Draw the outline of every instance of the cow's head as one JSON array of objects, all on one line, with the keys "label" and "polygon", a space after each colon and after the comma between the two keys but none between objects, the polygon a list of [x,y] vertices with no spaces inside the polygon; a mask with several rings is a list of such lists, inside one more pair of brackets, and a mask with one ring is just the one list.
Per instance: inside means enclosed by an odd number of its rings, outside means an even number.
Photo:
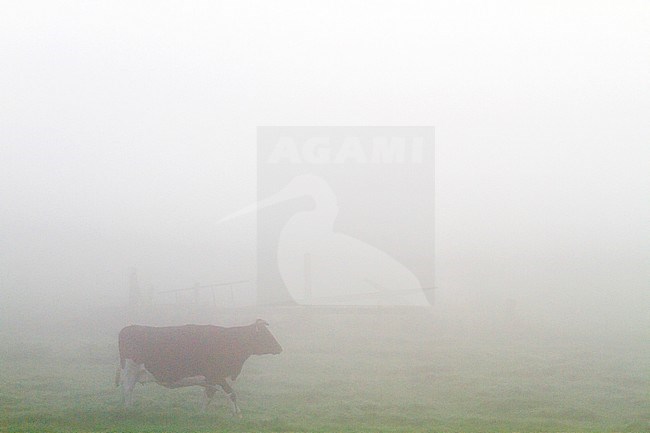
[{"label": "cow's head", "polygon": [[282,348],[275,338],[268,329],[269,324],[265,320],[258,319],[252,326],[253,337],[252,338],[252,345],[251,349],[253,354],[259,355],[270,354],[278,354],[282,352]]}]

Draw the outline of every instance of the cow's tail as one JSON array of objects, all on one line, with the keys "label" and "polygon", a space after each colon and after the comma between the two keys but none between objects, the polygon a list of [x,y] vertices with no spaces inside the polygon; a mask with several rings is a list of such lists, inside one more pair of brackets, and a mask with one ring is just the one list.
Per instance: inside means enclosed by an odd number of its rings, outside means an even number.
[{"label": "cow's tail", "polygon": [[126,328],[120,331],[118,339],[118,348],[119,352],[120,362],[116,370],[115,379],[115,387],[119,387],[120,383],[121,369],[124,369],[125,365],[125,337],[123,334]]},{"label": "cow's tail", "polygon": [[125,336],[122,334],[124,333],[126,328],[124,328],[120,333],[118,339],[118,348],[120,359],[120,367],[124,369],[125,344]]},{"label": "cow's tail", "polygon": [[119,387],[120,383],[121,373],[121,368],[119,365],[116,370],[115,379],[115,386],[118,387]]}]

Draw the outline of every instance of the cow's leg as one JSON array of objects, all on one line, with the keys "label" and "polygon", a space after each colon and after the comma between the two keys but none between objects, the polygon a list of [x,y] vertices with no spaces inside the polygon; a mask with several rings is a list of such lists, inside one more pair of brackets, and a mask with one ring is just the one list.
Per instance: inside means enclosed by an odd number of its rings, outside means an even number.
[{"label": "cow's leg", "polygon": [[231,408],[234,416],[242,417],[240,408],[237,404],[237,398],[236,394],[234,390],[227,382],[225,378],[219,381],[217,385],[221,386],[224,391],[228,397],[231,403]]},{"label": "cow's leg", "polygon": [[216,387],[207,385],[209,386],[204,386],[204,392],[202,400],[202,410],[205,411],[207,410],[216,392]]},{"label": "cow's leg", "polygon": [[121,367],[122,366],[118,365],[116,370],[115,381],[115,387],[118,387],[121,383]]},{"label": "cow's leg", "polygon": [[133,402],[133,390],[137,382],[140,371],[140,366],[130,359],[126,359],[124,368],[121,375],[122,379],[122,383],[124,400],[124,405],[128,408],[132,406]]}]

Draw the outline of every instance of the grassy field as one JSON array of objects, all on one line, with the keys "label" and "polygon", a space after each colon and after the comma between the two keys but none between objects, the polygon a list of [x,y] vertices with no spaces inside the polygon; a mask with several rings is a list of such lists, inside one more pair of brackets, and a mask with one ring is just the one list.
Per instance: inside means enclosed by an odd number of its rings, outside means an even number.
[{"label": "grassy field", "polygon": [[169,390],[153,384],[136,387],[136,406],[129,410],[122,409],[120,392],[113,384],[116,365],[116,330],[80,326],[18,333],[4,331],[0,375],[0,432],[202,432],[387,431],[650,431],[650,340],[611,340],[523,333],[486,333],[473,335],[445,330],[435,323],[404,316],[366,315],[360,319],[351,314],[339,321],[325,314],[311,318],[275,316],[271,328],[286,350],[279,356],[251,357],[235,385],[244,417],[241,421],[232,417],[224,394],[217,394],[216,403],[208,412],[200,412],[201,388]]}]

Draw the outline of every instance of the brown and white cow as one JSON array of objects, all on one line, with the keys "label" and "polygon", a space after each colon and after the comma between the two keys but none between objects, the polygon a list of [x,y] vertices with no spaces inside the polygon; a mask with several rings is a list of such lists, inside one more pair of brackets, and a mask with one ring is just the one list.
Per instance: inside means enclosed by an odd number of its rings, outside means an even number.
[{"label": "brown and white cow", "polygon": [[237,404],[237,396],[226,379],[235,380],[240,373],[246,359],[252,355],[279,354],[283,349],[268,329],[268,323],[261,319],[248,326],[234,327],[227,328],[209,325],[189,325],[169,327],[154,327],[134,325],[123,328],[119,334],[120,365],[116,377],[116,386],[122,385],[125,405],[129,408],[133,402],[133,390],[136,383],[155,382],[170,389],[188,386],[200,386],[204,388],[204,409],[209,404],[216,391],[216,387],[220,386],[230,399],[233,414],[240,416],[241,412]]}]

